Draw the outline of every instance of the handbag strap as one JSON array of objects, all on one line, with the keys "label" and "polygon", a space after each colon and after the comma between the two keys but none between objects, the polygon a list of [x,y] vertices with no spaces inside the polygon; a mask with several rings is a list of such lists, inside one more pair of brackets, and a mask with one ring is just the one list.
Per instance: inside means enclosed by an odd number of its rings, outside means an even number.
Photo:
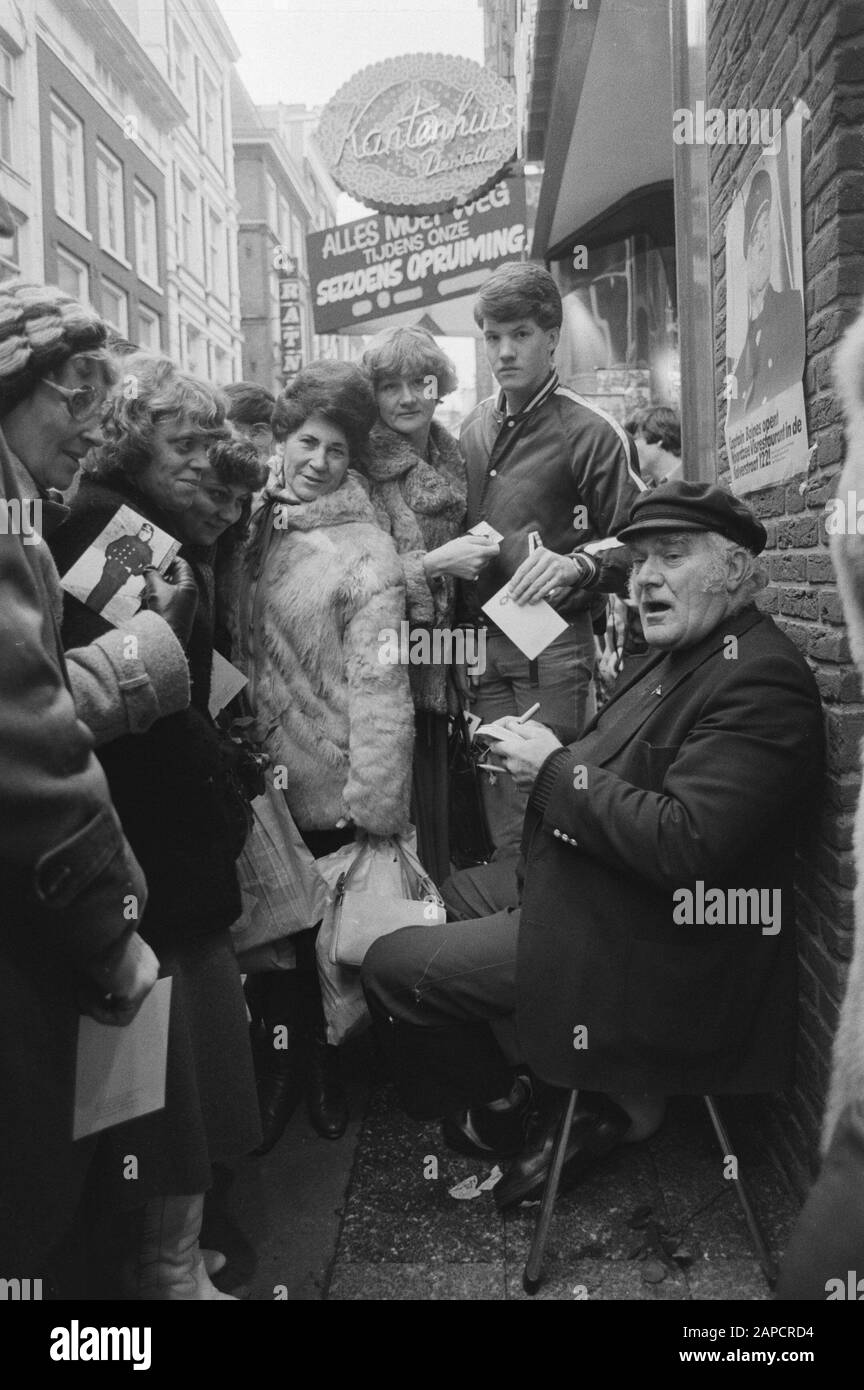
[{"label": "handbag strap", "polygon": [[435,900],[442,902],[439,892],[433,880],[420,865],[420,870],[407,856],[398,838],[394,838],[391,842],[393,844],[403,872],[410,884],[412,880],[415,880],[424,896],[432,896]]}]

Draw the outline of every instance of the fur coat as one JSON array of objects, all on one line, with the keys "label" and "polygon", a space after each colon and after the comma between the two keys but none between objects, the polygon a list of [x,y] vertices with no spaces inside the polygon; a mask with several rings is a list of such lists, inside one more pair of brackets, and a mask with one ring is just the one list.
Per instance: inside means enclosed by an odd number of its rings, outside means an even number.
[{"label": "fur coat", "polygon": [[[405,438],[378,422],[370,435],[368,474],[372,501],[381,526],[391,534],[402,563],[406,589],[408,620],[414,625],[444,628],[452,624],[456,582],[447,575],[429,584],[422,567],[425,554],[462,534],[466,509],[467,486],[465,466],[458,443],[445,428],[433,420],[429,438],[429,462],[418,455]],[[435,665],[411,666],[409,672],[415,708],[443,714],[448,711],[446,667]]]},{"label": "fur coat", "polygon": [[247,589],[241,597],[241,621],[252,626],[249,698],[259,735],[278,770],[291,813],[301,830],[333,828],[342,817],[373,834],[386,835],[407,829],[414,729],[407,668],[379,660],[386,628],[398,631],[404,612],[404,581],[393,544],[376,523],[374,510],[358,477],[350,472],[341,487],[310,502],[298,502],[285,489],[273,488],[255,518],[247,552]]},{"label": "fur coat", "polygon": [[[854,853],[857,873],[854,950],[833,1048],[832,1072],[821,1145],[826,1152],[841,1112],[850,1104],[864,1101],[864,795],[859,795],[854,835]],[[836,494],[846,505],[850,492],[864,498],[864,312],[848,332],[837,358],[836,374],[847,417],[848,438],[846,459]],[[852,654],[859,671],[864,675],[864,536],[841,534],[831,536],[831,551],[847,625]]]}]

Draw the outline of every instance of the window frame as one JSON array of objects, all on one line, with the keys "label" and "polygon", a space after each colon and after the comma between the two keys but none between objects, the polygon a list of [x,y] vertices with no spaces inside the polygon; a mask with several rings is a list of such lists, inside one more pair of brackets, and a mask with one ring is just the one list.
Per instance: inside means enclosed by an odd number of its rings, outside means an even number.
[{"label": "window frame", "polygon": [[[128,266],[127,253],[127,222],[125,200],[125,171],[123,163],[101,139],[96,141],[96,182],[98,227],[100,248]],[[112,174],[118,179],[113,186],[119,198],[119,235],[120,245],[112,245],[108,239],[110,224],[111,200],[107,198],[103,206],[103,191],[106,186],[111,187],[107,180],[103,178],[102,171],[104,165],[113,166]]]},{"label": "window frame", "polygon": [[[100,280],[101,315],[122,337],[129,339],[129,297],[128,292],[109,277],[102,275]],[[117,322],[110,316],[105,307],[106,289],[109,294],[116,293],[119,301],[124,307],[125,325]]]},{"label": "window frame", "polygon": [[[84,121],[51,89],[49,96],[49,104],[52,162],[54,210],[55,214],[71,226],[89,237],[90,233],[86,223],[88,214],[85,176]],[[76,155],[80,162],[80,167],[73,172],[80,177],[73,178],[72,184],[80,190],[82,218],[78,217],[78,206],[71,209],[58,206],[58,192],[62,181],[58,178],[55,117],[62,123],[70,123],[77,131],[80,138],[76,145]]]},{"label": "window frame", "polygon": [[58,269],[56,276],[59,288],[63,289],[60,279],[59,266],[61,262],[65,262],[67,266],[81,272],[84,281],[85,291],[82,296],[79,279],[79,287],[74,290],[67,290],[63,292],[69,293],[80,302],[86,304],[90,302],[90,287],[91,269],[89,265],[64,246],[58,244],[55,248],[55,253]]},{"label": "window frame", "polygon": [[[133,181],[133,193],[132,197],[135,251],[135,269],[139,278],[155,288],[160,289],[160,275],[158,233],[158,199],[136,176]],[[141,252],[142,240],[139,234],[139,209],[141,194],[147,200],[152,211],[152,259],[154,270],[152,275],[142,268]]]}]

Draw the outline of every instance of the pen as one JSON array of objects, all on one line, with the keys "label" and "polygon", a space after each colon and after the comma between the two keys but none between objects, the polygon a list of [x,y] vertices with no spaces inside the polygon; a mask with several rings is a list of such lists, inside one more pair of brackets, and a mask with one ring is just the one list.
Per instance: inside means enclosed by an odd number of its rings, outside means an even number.
[{"label": "pen", "polygon": [[524,724],[540,707],[540,702],[536,702],[522,715],[517,718],[516,722],[519,724]]},{"label": "pen", "polygon": [[494,772],[506,773],[508,769],[496,765],[484,763],[476,764],[477,768]]}]

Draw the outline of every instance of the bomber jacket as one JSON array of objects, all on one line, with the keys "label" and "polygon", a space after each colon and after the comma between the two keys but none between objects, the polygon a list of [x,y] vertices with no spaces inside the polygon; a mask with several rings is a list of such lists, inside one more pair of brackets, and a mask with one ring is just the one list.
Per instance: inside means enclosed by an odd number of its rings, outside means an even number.
[{"label": "bomber jacket", "polygon": [[[504,391],[483,401],[465,418],[460,439],[468,471],[467,528],[484,520],[503,535],[499,556],[485,567],[476,583],[462,586],[459,613],[461,620],[479,620],[482,605],[510,579],[528,555],[528,534],[537,531],[546,549],[570,555],[591,542],[611,537],[625,525],[633,502],[645,486],[639,473],[635,444],[615,419],[561,384],[554,370],[525,407],[514,415],[507,415]],[[592,595],[623,588],[630,559],[626,547],[616,547],[598,555],[589,584],[570,590],[554,605],[566,620],[592,605]]]}]

